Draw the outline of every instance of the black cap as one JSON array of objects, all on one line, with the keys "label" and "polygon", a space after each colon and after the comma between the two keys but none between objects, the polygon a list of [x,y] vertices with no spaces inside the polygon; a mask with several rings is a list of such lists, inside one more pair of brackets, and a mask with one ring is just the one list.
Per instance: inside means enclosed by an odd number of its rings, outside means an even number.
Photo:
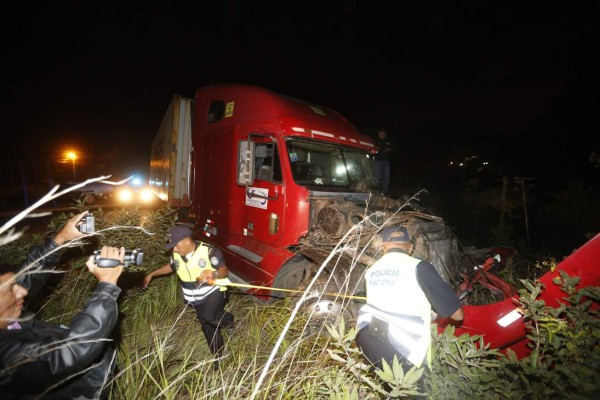
[{"label": "black cap", "polygon": [[399,225],[394,225],[396,226],[389,227],[383,231],[382,238],[383,242],[410,242],[410,236],[407,229],[403,226]]},{"label": "black cap", "polygon": [[193,235],[193,231],[189,227],[181,225],[177,225],[171,229],[167,235],[169,241],[165,246],[165,250],[170,250],[176,246],[178,242],[187,237],[191,237]]}]

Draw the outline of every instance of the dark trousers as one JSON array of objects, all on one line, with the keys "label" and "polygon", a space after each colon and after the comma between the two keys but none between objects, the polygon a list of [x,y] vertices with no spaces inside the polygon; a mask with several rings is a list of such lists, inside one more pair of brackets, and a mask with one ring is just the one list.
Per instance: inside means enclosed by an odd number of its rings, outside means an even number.
[{"label": "dark trousers", "polygon": [[[413,364],[409,361],[395,348],[391,344],[387,336],[383,339],[374,336],[367,325],[358,332],[355,341],[367,359],[375,367],[379,369],[383,369],[382,360],[386,361],[390,367],[393,365],[393,359],[395,355],[401,364],[405,374],[413,367]],[[426,367],[423,375],[416,383],[419,391],[425,390],[425,380],[428,376],[428,368]],[[425,361],[421,367],[425,367],[428,363]],[[385,384],[386,389],[391,390],[391,387]]]},{"label": "dark trousers", "polygon": [[382,369],[382,359],[385,359],[387,363],[391,366],[395,355],[397,356],[399,362],[401,362],[404,372],[407,372],[413,365],[400,353],[394,348],[386,337],[383,341],[380,339],[373,336],[368,325],[358,332],[355,340],[365,357],[377,368]]},{"label": "dark trousers", "polygon": [[228,291],[223,291],[215,290],[201,301],[189,304],[196,310],[197,317],[201,324],[202,330],[209,346],[212,355],[221,356],[224,345],[224,341],[221,331],[223,327],[228,327],[233,324],[234,318],[232,314],[224,310],[228,300]]},{"label": "dark trousers", "polygon": [[382,194],[387,195],[389,191],[390,177],[390,160],[375,160],[375,175],[378,180],[380,185],[380,189]]}]

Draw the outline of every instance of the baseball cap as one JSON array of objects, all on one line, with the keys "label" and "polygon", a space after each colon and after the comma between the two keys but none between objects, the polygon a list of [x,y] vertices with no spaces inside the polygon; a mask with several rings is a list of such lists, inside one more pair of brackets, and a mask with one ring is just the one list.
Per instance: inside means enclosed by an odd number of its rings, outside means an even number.
[{"label": "baseball cap", "polygon": [[403,226],[399,225],[395,225],[387,228],[383,231],[382,238],[383,242],[410,242],[410,236],[407,229]]},{"label": "baseball cap", "polygon": [[169,241],[165,246],[165,250],[169,250],[175,247],[178,242],[187,237],[191,237],[193,234],[192,230],[188,226],[178,225],[171,229],[167,235]]}]

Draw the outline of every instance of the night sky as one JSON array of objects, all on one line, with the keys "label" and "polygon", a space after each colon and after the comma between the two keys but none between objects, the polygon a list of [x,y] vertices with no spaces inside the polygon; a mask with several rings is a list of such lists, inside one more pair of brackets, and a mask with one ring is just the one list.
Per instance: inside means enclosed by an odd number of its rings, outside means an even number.
[{"label": "night sky", "polygon": [[475,152],[489,152],[513,168],[512,174],[568,173],[577,175],[592,168],[588,157],[593,151],[600,152],[598,126],[598,24],[589,8],[540,1],[536,6],[503,2],[466,5],[424,2],[419,6],[397,1],[353,1],[293,2],[266,1],[172,2],[153,1],[24,3],[5,10],[2,36],[4,52],[2,109],[3,137],[17,142],[17,146],[2,146],[3,160],[52,157],[70,144],[86,154],[117,154],[119,160],[98,173],[128,176],[130,172],[147,170],[151,143],[173,93],[191,97],[199,86],[216,83],[241,83],[258,85],[340,111],[365,134],[374,134],[379,126],[388,129],[397,145],[397,169],[437,167]]}]

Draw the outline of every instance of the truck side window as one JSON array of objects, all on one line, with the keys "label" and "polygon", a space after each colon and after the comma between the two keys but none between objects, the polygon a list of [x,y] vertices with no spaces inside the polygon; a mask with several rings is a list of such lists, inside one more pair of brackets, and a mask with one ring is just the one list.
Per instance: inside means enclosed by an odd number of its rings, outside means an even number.
[{"label": "truck side window", "polygon": [[255,164],[255,176],[259,179],[274,182],[282,182],[282,176],[278,149],[274,143],[256,143],[254,166]]},{"label": "truck side window", "polygon": [[215,122],[224,118],[225,110],[225,101],[219,100],[215,100],[210,103],[208,114],[208,122],[211,123],[211,122]]}]

